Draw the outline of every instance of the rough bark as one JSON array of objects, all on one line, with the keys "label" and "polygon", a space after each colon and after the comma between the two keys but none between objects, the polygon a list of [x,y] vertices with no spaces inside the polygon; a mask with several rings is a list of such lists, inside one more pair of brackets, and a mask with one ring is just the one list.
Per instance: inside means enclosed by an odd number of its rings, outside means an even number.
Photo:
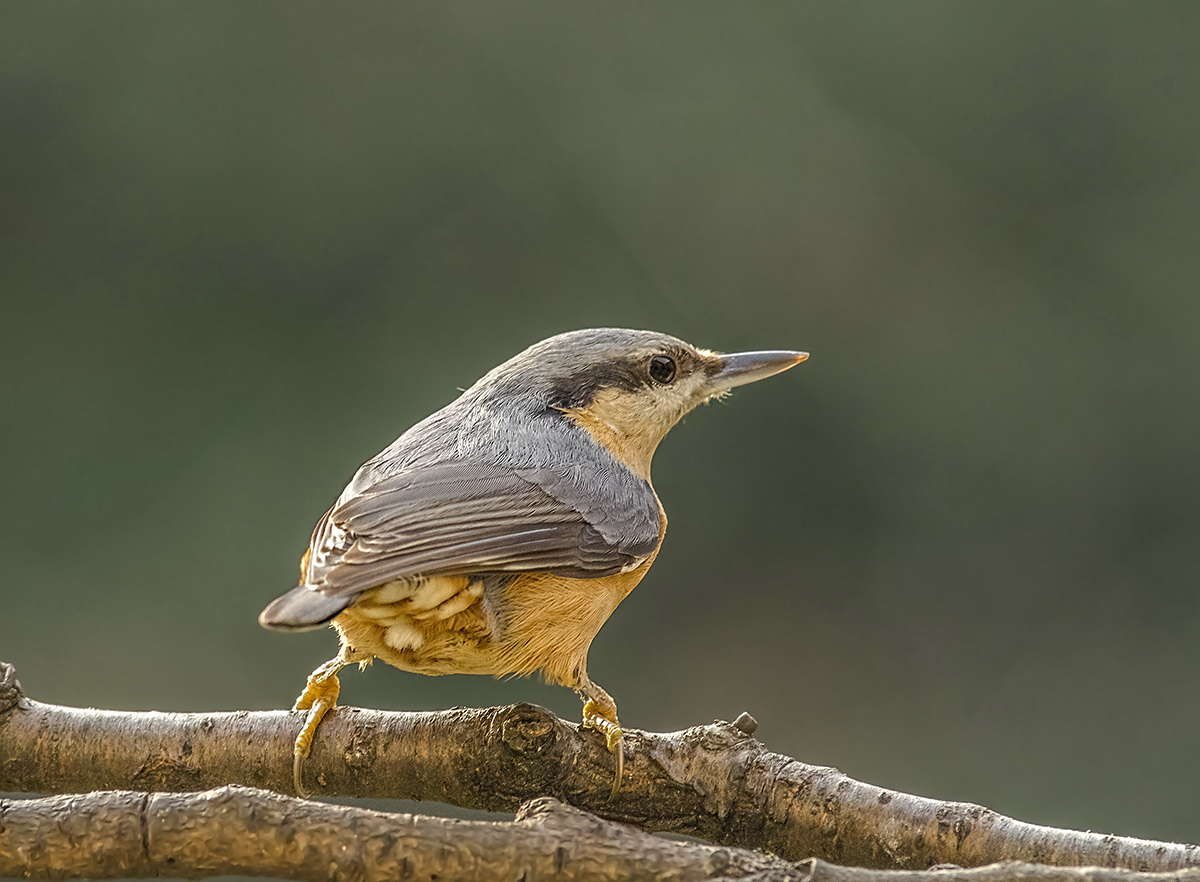
[{"label": "rough bark", "polygon": [[[324,722],[308,766],[307,779],[322,794],[433,800],[476,809],[515,811],[524,800],[550,795],[600,816],[648,830],[688,833],[718,844],[760,849],[793,861],[813,856],[840,864],[899,869],[923,869],[943,862],[973,867],[1008,859],[1068,866],[1088,865],[1162,871],[1200,865],[1200,847],[1032,826],[970,804],[944,802],[886,790],[769,751],[753,737],[750,718],[665,734],[628,731],[626,772],[617,798],[609,800],[613,762],[600,737],[529,704],[501,708],[452,710],[434,713],[392,713],[340,707]],[[130,713],[68,708],[38,703],[21,696],[11,670],[0,669],[0,790],[40,793],[134,788],[142,791],[197,790],[233,783],[285,792],[291,790],[291,744],[302,715],[283,711],[197,714]]]},{"label": "rough bark", "polygon": [[975,870],[954,869],[913,872],[852,869],[815,860],[794,864],[747,850],[667,840],[598,818],[545,797],[525,804],[512,822],[461,821],[327,805],[248,788],[226,787],[199,793],[149,794],[121,791],[0,802],[0,875],[42,879],[150,877],[194,878],[235,874],[341,882],[390,882],[397,879],[488,882],[513,879],[616,880],[650,878],[684,881],[722,878],[822,882],[1200,882],[1200,869],[1163,873],[1059,868],[1011,863]]},{"label": "rough bark", "polygon": [[616,880],[637,876],[697,880],[724,875],[739,877],[780,867],[784,862],[750,851],[670,841],[605,821],[547,798],[528,803],[512,822],[466,821],[381,812],[296,799],[257,789],[227,787],[198,793],[147,794],[120,790],[0,803],[0,876],[43,878],[197,877],[245,874],[316,880],[472,879],[479,882],[525,878]]}]

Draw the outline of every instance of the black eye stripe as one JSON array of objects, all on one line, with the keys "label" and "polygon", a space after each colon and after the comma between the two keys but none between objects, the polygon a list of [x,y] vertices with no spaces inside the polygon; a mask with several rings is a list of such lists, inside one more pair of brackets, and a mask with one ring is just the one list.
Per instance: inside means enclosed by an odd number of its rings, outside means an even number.
[{"label": "black eye stripe", "polygon": [[652,357],[648,365],[648,372],[652,380],[663,385],[670,384],[676,377],[676,365],[674,359],[666,355],[660,354]]},{"label": "black eye stripe", "polygon": [[702,366],[698,360],[688,352],[660,352],[649,357],[644,354],[601,361],[583,367],[566,376],[551,381],[547,402],[553,410],[587,407],[602,390],[613,389],[634,393],[651,385],[670,385]]}]

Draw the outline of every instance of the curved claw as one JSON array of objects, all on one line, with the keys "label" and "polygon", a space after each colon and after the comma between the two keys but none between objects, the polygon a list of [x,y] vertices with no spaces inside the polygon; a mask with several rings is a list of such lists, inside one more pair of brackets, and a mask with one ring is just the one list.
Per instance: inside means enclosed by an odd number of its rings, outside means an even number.
[{"label": "curved claw", "polygon": [[615,744],[612,735],[609,736],[608,743],[609,750],[615,754],[615,775],[610,795],[610,801],[615,799],[619,789],[623,776],[624,756],[622,730],[616,727],[615,732],[616,737]]},{"label": "curved claw", "polygon": [[295,792],[300,799],[307,799],[312,795],[303,786],[302,781],[304,761],[307,757],[296,750],[293,757],[293,780]]},{"label": "curved claw", "polygon": [[335,706],[335,700],[327,700],[322,698],[315,701],[309,709],[303,725],[294,742],[293,767],[293,782],[297,795],[302,798],[307,798],[312,795],[303,787],[302,778],[304,762],[310,754],[312,745],[318,726],[327,713]]},{"label": "curved claw", "polygon": [[607,749],[614,754],[615,766],[615,775],[609,799],[614,799],[622,782],[624,763],[623,734],[614,712],[605,713],[601,706],[592,699],[585,702],[583,713],[583,725],[599,732],[605,736]]},{"label": "curved claw", "polygon": [[308,679],[305,689],[294,704],[292,711],[304,710],[308,711],[303,725],[294,742],[293,764],[293,781],[296,793],[302,798],[307,798],[311,795],[303,786],[302,780],[304,762],[310,754],[313,741],[318,727],[328,712],[335,707],[341,686],[336,673],[344,665],[336,659],[317,669]]}]

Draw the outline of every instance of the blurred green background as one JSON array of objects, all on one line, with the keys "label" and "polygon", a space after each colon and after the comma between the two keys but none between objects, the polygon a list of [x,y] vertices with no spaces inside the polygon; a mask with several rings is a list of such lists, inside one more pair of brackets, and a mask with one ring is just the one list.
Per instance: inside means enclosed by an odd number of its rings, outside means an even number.
[{"label": "blurred green background", "polygon": [[[359,464],[498,362],[551,333],[596,324],[656,328],[717,349],[802,348],[814,354],[801,368],[692,414],[661,447],[654,476],[672,522],[663,556],[593,644],[590,674],[616,697],[627,725],[663,731],[752,711],[769,747],[887,787],[976,802],[1030,821],[1169,839],[1200,840],[1194,794],[1200,774],[1200,173],[1200,5],[1186,2],[969,2],[333,5],[293,2],[7,4],[0,14],[0,290],[3,311],[0,551],[0,650],[34,698],[69,704],[182,710],[285,707],[336,642],[329,632],[282,636],[257,627],[257,611],[293,580],[312,526]],[[382,666],[343,678],[346,703],[413,709],[532,700],[577,719],[576,697],[536,682],[413,676]]]}]

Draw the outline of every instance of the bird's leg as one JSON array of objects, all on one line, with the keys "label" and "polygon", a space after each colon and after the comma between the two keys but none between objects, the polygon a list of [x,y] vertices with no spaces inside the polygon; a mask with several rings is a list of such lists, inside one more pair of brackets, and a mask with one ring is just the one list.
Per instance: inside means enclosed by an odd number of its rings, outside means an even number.
[{"label": "bird's leg", "polygon": [[365,667],[365,660],[344,644],[338,656],[321,665],[308,677],[305,688],[292,707],[293,711],[308,710],[304,724],[294,742],[293,769],[294,785],[297,795],[306,799],[310,794],[303,788],[302,777],[304,762],[309,756],[317,728],[325,716],[336,704],[340,689],[340,683],[337,675],[342,668],[355,661],[360,661]]},{"label": "bird's leg", "polygon": [[608,750],[615,755],[615,776],[610,798],[614,798],[619,788],[623,773],[624,754],[622,741],[623,733],[619,723],[615,702],[606,691],[591,681],[585,673],[581,673],[577,691],[584,700],[582,723],[584,727],[594,729],[605,736]]}]

